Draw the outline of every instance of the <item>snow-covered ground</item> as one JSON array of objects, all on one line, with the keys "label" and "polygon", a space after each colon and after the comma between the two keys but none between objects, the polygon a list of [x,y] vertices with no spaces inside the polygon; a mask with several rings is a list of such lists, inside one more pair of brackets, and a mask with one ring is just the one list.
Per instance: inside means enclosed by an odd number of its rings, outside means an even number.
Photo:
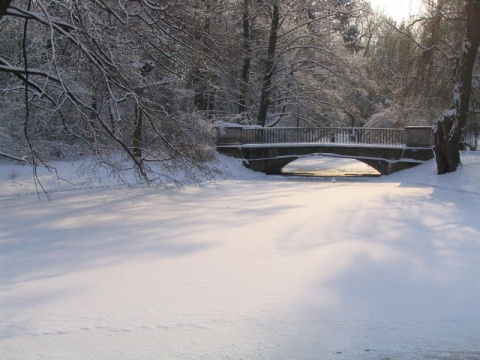
[{"label": "snow-covered ground", "polygon": [[[123,185],[100,175],[92,182],[83,171],[76,175],[77,164],[56,163],[60,175],[70,182],[59,182],[54,175],[40,170],[39,176],[53,201],[38,200],[29,168],[0,162],[0,359],[401,359],[480,359],[480,154],[467,152],[463,157],[464,166],[452,174],[436,176],[434,161],[410,170],[377,178],[319,178],[269,177],[244,170],[236,160],[221,157],[223,167],[231,173],[224,179],[184,188],[142,188]],[[344,159],[315,159],[319,167],[348,166]],[[308,157],[303,166],[311,169],[314,160]]]}]

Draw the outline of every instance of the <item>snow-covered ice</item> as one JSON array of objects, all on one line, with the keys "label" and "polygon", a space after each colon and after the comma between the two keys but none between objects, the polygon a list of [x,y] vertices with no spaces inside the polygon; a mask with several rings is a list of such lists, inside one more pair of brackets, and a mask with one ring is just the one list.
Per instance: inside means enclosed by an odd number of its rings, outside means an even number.
[{"label": "snow-covered ice", "polygon": [[[106,178],[91,181],[75,174],[76,164],[56,163],[67,184],[46,171],[39,174],[53,201],[38,200],[29,168],[5,162],[0,164],[0,359],[401,359],[480,359],[480,155],[474,152],[462,154],[464,164],[456,173],[436,176],[434,161],[393,175],[359,179],[326,179],[266,176],[243,169],[236,160],[222,157],[222,164],[229,173],[222,180],[181,188],[144,188],[121,185]],[[321,166],[338,160],[319,158]]]}]

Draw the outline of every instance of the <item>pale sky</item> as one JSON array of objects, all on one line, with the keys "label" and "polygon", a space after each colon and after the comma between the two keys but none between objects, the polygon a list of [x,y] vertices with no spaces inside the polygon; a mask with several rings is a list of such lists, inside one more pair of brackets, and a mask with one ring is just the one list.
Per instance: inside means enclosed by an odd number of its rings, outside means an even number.
[{"label": "pale sky", "polygon": [[421,0],[370,0],[373,9],[383,9],[386,14],[396,20],[400,21],[411,14],[418,14],[419,12]]}]

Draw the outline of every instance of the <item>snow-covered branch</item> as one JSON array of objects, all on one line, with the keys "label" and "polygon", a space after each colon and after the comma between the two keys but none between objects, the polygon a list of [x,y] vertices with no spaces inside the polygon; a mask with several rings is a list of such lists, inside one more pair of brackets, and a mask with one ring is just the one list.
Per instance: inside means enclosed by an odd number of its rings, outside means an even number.
[{"label": "snow-covered branch", "polygon": [[18,75],[19,74],[25,75],[26,74],[38,76],[57,82],[60,82],[60,79],[55,76],[55,75],[39,69],[35,69],[29,68],[25,69],[24,67],[16,66],[11,65],[6,59],[0,57],[0,71],[11,73]]},{"label": "snow-covered branch", "polygon": [[4,152],[0,151],[0,157],[3,157],[12,160],[24,163],[28,162],[28,159],[25,157],[18,157],[14,155],[8,154]]}]

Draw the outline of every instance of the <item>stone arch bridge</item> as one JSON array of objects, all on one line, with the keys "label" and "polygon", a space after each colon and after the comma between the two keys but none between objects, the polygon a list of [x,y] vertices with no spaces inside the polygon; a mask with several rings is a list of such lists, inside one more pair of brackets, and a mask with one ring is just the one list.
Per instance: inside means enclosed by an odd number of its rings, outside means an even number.
[{"label": "stone arch bridge", "polygon": [[322,155],[355,159],[365,163],[385,175],[418,165],[434,157],[432,131],[431,127],[407,127],[403,129],[343,128],[269,128],[228,125],[218,128],[217,149],[221,153],[243,159],[244,166],[253,170],[271,174],[279,174],[284,166],[304,156],[313,155]]}]

